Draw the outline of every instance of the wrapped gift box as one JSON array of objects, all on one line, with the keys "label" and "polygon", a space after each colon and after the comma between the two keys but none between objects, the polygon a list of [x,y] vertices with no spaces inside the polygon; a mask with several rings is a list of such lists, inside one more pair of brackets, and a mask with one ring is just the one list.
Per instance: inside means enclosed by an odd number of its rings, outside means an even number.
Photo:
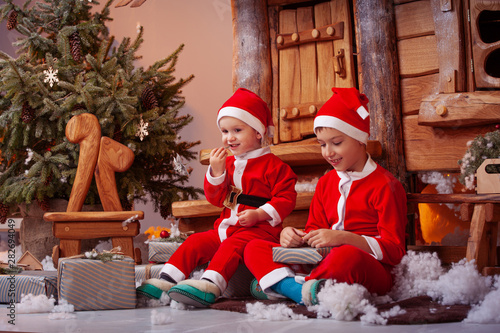
[{"label": "wrapped gift box", "polygon": [[15,275],[0,275],[0,303],[10,303],[12,302],[19,303],[21,299],[22,295],[26,295],[31,294],[35,296],[43,294],[50,298],[52,296],[57,299],[57,271],[24,271]]},{"label": "wrapped gift box", "polygon": [[151,241],[150,240],[149,244],[148,255],[148,259],[150,262],[163,263],[167,262],[172,255],[182,243],[173,242]]},{"label": "wrapped gift box", "polygon": [[274,247],[273,250],[273,261],[276,262],[291,264],[316,264],[320,262],[330,251],[332,247],[313,248],[311,247],[294,248]]},{"label": "wrapped gift box", "polygon": [[125,257],[125,259],[108,261],[104,262],[100,260],[82,259],[74,259],[64,258],[59,261],[58,272],[58,285],[59,299],[64,299],[70,304],[74,305],[75,310],[102,310],[136,308],[135,271],[134,262],[130,257]]},{"label": "wrapped gift box", "polygon": [[165,264],[149,264],[145,265],[136,265],[135,268],[135,278],[136,284],[140,284],[144,281],[151,278],[159,278],[160,272],[164,265]]}]

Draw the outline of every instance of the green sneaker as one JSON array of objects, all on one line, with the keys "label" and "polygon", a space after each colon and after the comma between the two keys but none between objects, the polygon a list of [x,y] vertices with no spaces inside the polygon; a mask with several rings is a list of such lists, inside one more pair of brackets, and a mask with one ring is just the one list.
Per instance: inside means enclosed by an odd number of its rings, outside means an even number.
[{"label": "green sneaker", "polygon": [[145,284],[136,288],[137,295],[141,295],[152,299],[160,299],[162,295],[163,291],[159,288],[155,286],[149,284]]},{"label": "green sneaker", "polygon": [[250,291],[252,296],[257,299],[262,300],[267,300],[269,299],[268,295],[264,293],[264,292],[258,283],[259,282],[255,279],[253,279],[250,286]]},{"label": "green sneaker", "polygon": [[318,280],[310,280],[304,283],[302,289],[302,297],[303,301],[306,306],[315,305],[319,304],[318,295],[318,294],[324,286],[326,282],[326,279],[322,279]]},{"label": "green sneaker", "polygon": [[182,281],[168,291],[168,296],[172,299],[178,302],[196,307],[207,307],[213,304],[220,295],[220,290],[214,283],[204,280],[193,280],[191,279]]}]

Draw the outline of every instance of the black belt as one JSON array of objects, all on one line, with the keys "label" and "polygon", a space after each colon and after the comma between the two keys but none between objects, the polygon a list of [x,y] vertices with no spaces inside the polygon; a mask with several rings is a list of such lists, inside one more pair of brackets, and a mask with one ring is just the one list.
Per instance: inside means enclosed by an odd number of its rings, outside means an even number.
[{"label": "black belt", "polygon": [[231,192],[227,196],[224,202],[224,206],[233,210],[236,204],[242,204],[258,208],[266,203],[272,199],[251,195],[242,194],[240,189],[239,189],[231,185]]}]

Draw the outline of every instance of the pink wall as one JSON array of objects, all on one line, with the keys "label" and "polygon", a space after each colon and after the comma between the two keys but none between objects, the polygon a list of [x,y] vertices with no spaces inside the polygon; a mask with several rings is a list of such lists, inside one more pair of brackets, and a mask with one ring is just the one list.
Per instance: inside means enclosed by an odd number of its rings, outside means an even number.
[{"label": "pink wall", "polygon": [[[137,32],[137,24],[144,26],[144,42],[138,53],[144,57],[138,61],[138,66],[148,67],[156,61],[170,55],[181,43],[185,44],[184,50],[180,55],[175,76],[179,78],[194,74],[195,79],[183,89],[183,94],[186,98],[186,104],[181,112],[190,113],[195,119],[181,132],[182,140],[192,141],[201,140],[201,145],[196,148],[198,150],[220,146],[220,133],[216,125],[216,114],[221,105],[232,94],[232,25],[230,0],[148,0],[139,8],[124,7],[111,9],[111,17],[115,20],[107,24],[111,32],[119,43],[124,36],[134,38]],[[165,222],[158,213],[154,213],[151,206],[137,203],[136,209],[145,211],[146,219],[141,222],[141,232],[145,231],[150,226],[163,225]],[[18,34],[14,31],[7,31],[3,23],[0,28],[0,49],[14,56],[12,44]],[[207,167],[202,165],[196,160],[188,164],[194,169],[191,174],[190,185],[202,187],[204,174]],[[20,0],[15,2],[21,4],[25,2]],[[107,1],[101,0],[101,6]]]}]

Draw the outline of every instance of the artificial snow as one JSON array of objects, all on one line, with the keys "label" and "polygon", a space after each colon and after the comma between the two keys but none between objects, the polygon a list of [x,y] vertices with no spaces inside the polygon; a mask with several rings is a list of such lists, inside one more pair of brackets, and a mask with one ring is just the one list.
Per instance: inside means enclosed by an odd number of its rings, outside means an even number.
[{"label": "artificial snow", "polygon": [[267,305],[267,306],[261,302],[257,302],[253,304],[251,303],[246,303],[246,309],[248,314],[256,319],[260,319],[276,321],[293,320],[303,320],[308,319],[306,316],[294,313],[293,310],[288,307],[283,303]]},{"label": "artificial snow", "polygon": [[471,323],[479,323],[483,324],[490,323],[500,323],[500,315],[499,317],[500,309],[500,276],[498,275],[493,279],[495,280],[493,290],[485,296],[484,300],[478,304],[473,306],[464,322]]},{"label": "artificial snow", "polygon": [[[399,265],[394,268],[395,283],[393,288],[389,294],[384,296],[371,295],[363,286],[356,284],[339,283],[329,280],[318,294],[319,304],[307,309],[316,312],[318,318],[330,318],[334,320],[349,321],[358,319],[364,324],[385,325],[388,318],[405,313],[398,305],[380,314],[374,304],[381,304],[393,302],[419,296],[429,296],[434,300],[444,305],[465,304],[473,306],[464,322],[470,323],[500,323],[500,276],[491,277],[481,275],[477,270],[474,261],[468,261],[464,259],[454,264],[447,270],[443,268],[441,262],[436,253],[408,251]],[[275,304],[266,306],[262,303],[249,304],[246,311],[255,318],[271,320],[285,320],[304,319],[296,317],[283,303],[280,307]],[[433,313],[437,310],[430,307],[429,312]]]},{"label": "artificial snow", "polygon": [[16,313],[40,313],[51,312],[54,308],[55,300],[52,296],[49,298],[45,295],[35,295],[30,294],[26,295],[23,295],[20,302],[16,306]]},{"label": "artificial snow", "polygon": [[156,310],[152,310],[151,315],[151,321],[152,325],[162,325],[172,322],[172,317],[165,312],[159,311],[155,309]]},{"label": "artificial snow", "polygon": [[53,261],[51,257],[47,255],[42,261],[41,263],[44,271],[57,271],[57,270],[54,266],[54,265]]}]

